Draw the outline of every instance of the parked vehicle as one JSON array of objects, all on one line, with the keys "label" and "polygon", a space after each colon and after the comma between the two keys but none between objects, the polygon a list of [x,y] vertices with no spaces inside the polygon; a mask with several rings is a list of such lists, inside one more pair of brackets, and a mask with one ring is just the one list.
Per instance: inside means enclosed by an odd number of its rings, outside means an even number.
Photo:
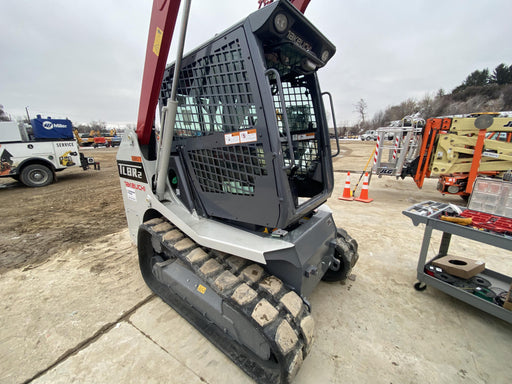
[{"label": "parked vehicle", "polygon": [[378,137],[377,131],[373,130],[369,130],[362,134],[361,135],[360,137],[362,141],[368,141],[372,140],[376,141]]},{"label": "parked vehicle", "polygon": [[15,121],[0,122],[0,177],[11,177],[30,187],[41,187],[52,183],[56,178],[56,173],[75,165],[80,165],[84,170],[88,169],[90,164],[95,164],[94,158],[86,157],[79,151],[78,144],[74,137],[71,121],[63,119],[42,118],[39,114],[36,119],[31,119],[31,125],[19,125]]}]

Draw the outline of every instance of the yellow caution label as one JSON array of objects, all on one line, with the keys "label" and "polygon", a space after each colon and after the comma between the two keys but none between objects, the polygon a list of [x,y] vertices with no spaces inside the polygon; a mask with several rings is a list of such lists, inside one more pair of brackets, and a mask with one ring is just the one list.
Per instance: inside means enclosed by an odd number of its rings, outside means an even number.
[{"label": "yellow caution label", "polygon": [[157,26],[156,30],[154,42],[153,47],[153,51],[157,57],[158,56],[159,56],[162,39],[163,35],[163,31],[158,27]]},{"label": "yellow caution label", "polygon": [[206,291],[206,287],[202,286],[204,285],[199,284],[197,288],[197,291],[201,293],[202,294],[204,294]]}]

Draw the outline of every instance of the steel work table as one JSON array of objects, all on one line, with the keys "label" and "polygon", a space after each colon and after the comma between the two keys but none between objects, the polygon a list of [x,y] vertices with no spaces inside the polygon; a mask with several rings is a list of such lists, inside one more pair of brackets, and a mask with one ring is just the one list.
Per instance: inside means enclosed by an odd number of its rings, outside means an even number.
[{"label": "steel work table", "polygon": [[[444,210],[449,208],[449,204],[428,201],[414,205],[401,213],[410,217],[414,225],[425,224],[425,230],[422,242],[417,268],[417,278],[419,282],[414,285],[417,290],[423,290],[429,285],[443,292],[508,322],[512,324],[512,312],[492,302],[488,301],[473,294],[430,275],[425,272],[425,266],[427,262],[427,254],[433,230],[437,230],[443,232],[439,247],[439,252],[429,263],[436,259],[447,255],[451,240],[453,235],[469,239],[496,247],[512,251],[512,238],[491,232],[484,231],[441,220],[440,217]],[[497,287],[508,291],[512,282],[512,277],[504,275],[489,269],[477,274],[491,282],[493,287]]]}]

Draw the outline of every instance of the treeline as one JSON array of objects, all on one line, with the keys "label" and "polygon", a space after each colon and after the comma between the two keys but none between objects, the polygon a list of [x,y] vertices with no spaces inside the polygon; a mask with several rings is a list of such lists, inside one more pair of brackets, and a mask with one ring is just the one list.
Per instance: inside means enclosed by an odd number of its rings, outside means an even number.
[{"label": "treeline", "polygon": [[102,134],[104,134],[108,132],[106,125],[106,122],[102,121],[93,121],[87,124],[81,124],[77,125],[73,124],[74,128],[76,128],[77,129],[79,133],[89,133],[92,131],[98,131]]},{"label": "treeline", "polygon": [[512,65],[508,66],[503,63],[496,67],[492,73],[487,68],[482,70],[476,70],[467,77],[462,84],[455,88],[452,93],[455,94],[463,92],[470,87],[480,87],[495,84],[499,85],[512,84]]},{"label": "treeline", "polygon": [[476,70],[467,76],[465,80],[450,93],[446,94],[443,88],[432,94],[427,94],[420,100],[410,98],[397,105],[390,106],[376,113],[371,120],[367,121],[353,128],[359,133],[367,130],[389,125],[390,122],[399,120],[408,115],[416,115],[426,119],[433,117],[481,112],[512,111],[512,66],[501,63],[492,72],[488,69]]}]

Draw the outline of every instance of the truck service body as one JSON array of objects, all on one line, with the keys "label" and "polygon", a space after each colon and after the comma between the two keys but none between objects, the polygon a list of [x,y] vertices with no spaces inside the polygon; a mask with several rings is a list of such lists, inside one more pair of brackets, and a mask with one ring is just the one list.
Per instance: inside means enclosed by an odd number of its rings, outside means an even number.
[{"label": "truck service body", "polygon": [[55,173],[76,165],[81,166],[85,171],[90,165],[95,163],[93,158],[86,157],[81,153],[73,134],[71,122],[66,119],[60,119],[42,118],[38,115],[37,119],[32,119],[30,126],[24,125],[18,126],[18,123],[11,121],[0,123],[0,177],[11,177],[30,187],[36,187],[48,185],[55,180]]}]

